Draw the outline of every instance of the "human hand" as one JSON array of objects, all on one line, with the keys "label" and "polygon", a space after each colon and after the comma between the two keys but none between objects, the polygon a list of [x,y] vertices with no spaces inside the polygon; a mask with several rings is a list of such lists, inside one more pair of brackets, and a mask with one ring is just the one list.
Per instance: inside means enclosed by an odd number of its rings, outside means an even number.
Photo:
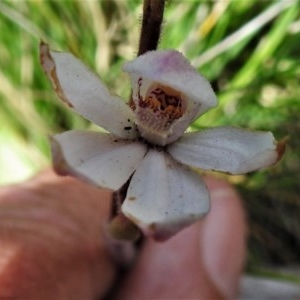
[{"label": "human hand", "polygon": [[110,207],[110,193],[87,185],[72,178],[56,176],[53,172],[48,171],[22,184],[0,189],[0,298],[17,299],[101,299],[112,286],[115,288],[115,299],[205,299],[234,298],[237,292],[238,282],[244,259],[244,249],[245,227],[243,211],[237,194],[226,182],[209,177],[206,182],[211,192],[212,208],[207,217],[163,243],[146,240],[136,263],[128,272],[118,287],[113,286],[117,268],[107,250],[105,235],[103,229],[108,219]]}]

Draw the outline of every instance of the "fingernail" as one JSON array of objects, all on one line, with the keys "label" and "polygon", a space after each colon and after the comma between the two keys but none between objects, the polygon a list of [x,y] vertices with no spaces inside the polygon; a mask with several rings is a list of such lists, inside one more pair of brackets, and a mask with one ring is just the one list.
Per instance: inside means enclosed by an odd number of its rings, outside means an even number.
[{"label": "fingernail", "polygon": [[210,278],[214,284],[226,299],[234,299],[237,295],[239,280],[241,273],[243,269],[245,252],[245,223],[243,209],[239,197],[233,188],[228,184],[223,182],[219,185],[213,186],[211,193],[212,206],[210,212],[206,218],[204,224],[203,232],[201,240],[203,249],[203,257],[204,265]]}]

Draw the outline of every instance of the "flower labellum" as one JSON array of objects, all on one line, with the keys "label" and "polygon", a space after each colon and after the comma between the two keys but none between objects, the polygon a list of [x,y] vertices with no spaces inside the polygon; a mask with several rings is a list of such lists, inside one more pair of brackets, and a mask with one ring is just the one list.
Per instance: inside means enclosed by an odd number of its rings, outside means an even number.
[{"label": "flower labellum", "polygon": [[40,46],[40,58],[43,69],[51,81],[58,96],[73,110],[108,131],[108,133],[72,130],[52,137],[52,151],[54,168],[58,174],[76,176],[97,186],[117,191],[131,178],[126,197],[121,207],[122,213],[139,227],[147,235],[159,240],[165,240],[202,217],[209,211],[209,194],[205,185],[200,176],[192,169],[214,170],[234,174],[242,174],[275,164],[280,158],[283,152],[284,145],[276,142],[272,133],[247,130],[228,126],[208,129],[190,133],[185,133],[190,123],[211,108],[217,105],[217,99],[208,81],[195,70],[181,53],[174,50],[164,50],[150,51],[125,64],[123,70],[129,74],[132,86],[132,99],[128,105],[119,97],[110,92],[103,82],[78,59],[71,54],[50,50],[47,44],[42,42]]},{"label": "flower labellum", "polygon": [[158,145],[164,146],[171,143],[179,138],[185,131],[192,122],[209,109],[217,105],[217,99],[210,85],[206,79],[201,76],[179,52],[172,50],[161,50],[157,51],[150,51],[132,61],[125,64],[123,70],[129,73],[133,89],[132,98],[134,104],[133,108],[135,113],[135,121],[142,137],[151,143]]}]

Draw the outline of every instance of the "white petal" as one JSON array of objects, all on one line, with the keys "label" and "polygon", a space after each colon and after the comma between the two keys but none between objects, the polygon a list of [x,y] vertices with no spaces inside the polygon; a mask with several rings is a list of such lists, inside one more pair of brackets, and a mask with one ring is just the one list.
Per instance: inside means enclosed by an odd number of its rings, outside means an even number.
[{"label": "white petal", "polygon": [[41,42],[40,49],[40,58],[42,66],[47,75],[51,81],[54,88],[58,96],[71,108],[89,120],[100,126],[119,137],[130,139],[136,137],[137,133],[134,123],[134,114],[122,99],[115,95],[112,95],[108,89],[101,81],[99,77],[90,70],[78,59],[71,54],[53,51],[50,51],[47,44]]},{"label": "white petal", "polygon": [[[159,50],[149,52],[124,65],[123,70],[130,74],[133,90],[133,99],[136,103],[141,97],[145,98],[148,90],[156,83],[169,87],[179,92],[184,100],[184,113],[182,117],[174,122],[165,138],[164,144],[170,143],[180,137],[192,121],[212,107],[217,106],[217,99],[208,81],[197,72],[184,57],[181,53],[173,50]],[[148,135],[155,141],[160,137],[154,136],[153,132]],[[146,129],[141,124],[142,130],[146,131]],[[143,134],[147,137],[147,131]],[[158,143],[162,145],[163,141]]]},{"label": "white petal", "polygon": [[96,132],[78,131],[73,130],[52,137],[52,150],[54,166],[56,172],[62,175],[73,175],[78,176],[98,186],[115,190],[119,189],[130,177],[142,160],[147,150],[146,146],[141,143],[119,140],[109,134]]},{"label": "white petal", "polygon": [[247,130],[233,127],[219,127],[191,133],[187,133],[180,139],[168,147],[169,153],[177,160],[187,165],[203,169],[220,171],[235,174],[240,174],[252,171],[269,166],[277,162],[281,154],[277,146],[272,133]]},{"label": "white petal", "polygon": [[185,227],[191,224],[203,216],[209,209],[209,197],[207,189],[198,174],[174,161],[172,158],[163,152],[159,152],[155,150],[149,150],[141,164],[134,174],[129,186],[126,199],[122,206],[122,210],[124,214],[143,230],[145,234],[153,237],[158,240],[163,240],[173,235]]}]

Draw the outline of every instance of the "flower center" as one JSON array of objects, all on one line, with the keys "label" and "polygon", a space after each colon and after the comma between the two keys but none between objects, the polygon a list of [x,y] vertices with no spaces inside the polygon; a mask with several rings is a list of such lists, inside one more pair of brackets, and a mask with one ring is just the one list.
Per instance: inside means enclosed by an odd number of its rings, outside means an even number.
[{"label": "flower center", "polygon": [[145,99],[141,98],[139,100],[139,104],[140,108],[148,108],[152,110],[154,114],[159,114],[163,116],[168,118],[170,122],[181,117],[183,113],[182,112],[182,101],[180,95],[175,91],[168,87],[165,87],[160,85],[156,85],[148,90]]},{"label": "flower center", "polygon": [[163,137],[164,138],[169,135],[169,130],[174,121],[182,117],[184,110],[184,102],[181,93],[171,88],[158,83],[153,83],[147,90],[143,97],[141,92],[142,78],[138,79],[138,88],[133,108],[136,114],[139,128],[141,129],[142,136],[149,140],[150,136],[150,141],[155,142],[156,138],[153,140],[151,136]]}]

